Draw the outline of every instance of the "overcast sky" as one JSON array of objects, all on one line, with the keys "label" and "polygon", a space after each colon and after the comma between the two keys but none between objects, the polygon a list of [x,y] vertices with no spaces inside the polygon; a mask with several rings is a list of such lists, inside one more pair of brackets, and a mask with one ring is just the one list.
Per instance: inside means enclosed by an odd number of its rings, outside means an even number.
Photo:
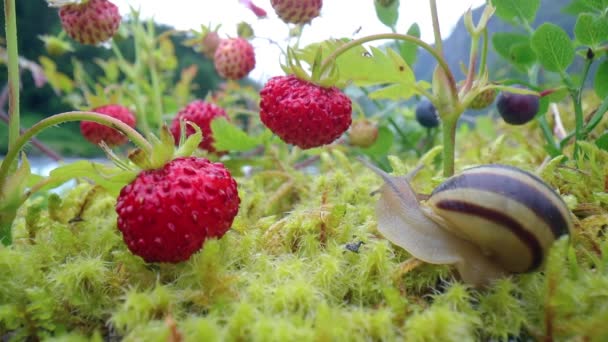
[{"label": "overcast sky", "polygon": [[[236,0],[114,0],[123,14],[128,14],[130,6],[141,9],[142,15],[146,18],[152,17],[158,22],[165,23],[180,29],[200,28],[200,24],[223,24],[220,32],[222,36],[236,36],[236,24],[245,20],[253,26],[256,36],[268,39],[257,38],[252,41],[256,51],[256,67],[250,75],[254,80],[262,81],[272,76],[283,73],[279,65],[281,58],[279,49],[267,39],[284,44],[288,35],[289,27],[278,19],[270,4],[270,0],[254,0],[255,4],[267,11],[268,19],[257,19],[254,14]],[[302,45],[330,38],[350,37],[355,38],[372,34],[389,32],[389,29],[381,24],[375,14],[373,0],[325,0],[320,17],[313,20],[312,25],[306,27],[301,40]],[[433,41],[433,37],[428,0],[401,0],[398,32],[405,32],[413,22],[417,22],[421,28],[422,38],[429,43]],[[485,0],[437,0],[441,25],[444,37],[449,33],[460,17],[469,8],[484,4]]]}]

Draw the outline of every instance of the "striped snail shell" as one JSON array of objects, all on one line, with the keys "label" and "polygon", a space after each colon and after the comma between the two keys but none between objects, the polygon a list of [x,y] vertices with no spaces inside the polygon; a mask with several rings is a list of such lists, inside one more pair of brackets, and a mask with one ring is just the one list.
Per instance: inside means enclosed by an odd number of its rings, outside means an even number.
[{"label": "striped snail shell", "polygon": [[447,179],[435,189],[426,200],[420,201],[408,182],[419,169],[413,171],[404,177],[392,176],[364,161],[366,165],[383,178],[385,183],[378,191],[381,195],[376,207],[379,230],[388,240],[401,247],[420,260],[434,264],[453,264],[464,281],[476,286],[484,285],[494,279],[507,274],[533,271],[542,265],[553,242],[560,237],[571,233],[573,225],[569,210],[559,195],[539,178],[523,170],[510,166],[496,164],[484,165],[465,170],[460,174]]}]

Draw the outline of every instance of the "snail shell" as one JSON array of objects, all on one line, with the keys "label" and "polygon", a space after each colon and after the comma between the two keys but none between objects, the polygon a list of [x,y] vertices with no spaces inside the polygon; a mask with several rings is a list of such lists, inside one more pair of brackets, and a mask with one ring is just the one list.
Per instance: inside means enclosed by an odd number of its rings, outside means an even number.
[{"label": "snail shell", "polygon": [[571,232],[573,226],[570,212],[560,196],[539,178],[523,170],[510,166],[495,164],[480,166],[465,170],[460,174],[449,178],[437,187],[425,201],[420,202],[408,182],[415,175],[417,169],[404,177],[394,177],[363,161],[369,167],[384,179],[385,183],[379,190],[380,196],[376,209],[379,230],[385,238],[406,250],[415,257],[426,262],[436,264],[454,264],[463,280],[476,286],[483,285],[496,278],[511,273],[529,272],[538,268],[542,265],[551,246],[556,239]]}]

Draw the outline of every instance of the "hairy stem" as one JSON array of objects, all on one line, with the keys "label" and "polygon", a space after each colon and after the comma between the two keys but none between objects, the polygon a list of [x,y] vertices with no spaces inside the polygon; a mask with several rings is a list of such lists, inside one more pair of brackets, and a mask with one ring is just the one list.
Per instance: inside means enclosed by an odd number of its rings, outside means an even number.
[{"label": "hairy stem", "polygon": [[28,141],[36,135],[45,129],[62,123],[74,121],[92,121],[118,130],[126,135],[129,139],[146,153],[152,153],[152,147],[149,142],[134,129],[123,122],[119,120],[106,115],[97,113],[80,111],[74,111],[54,115],[46,118],[40,121],[26,131],[18,139],[12,147],[8,150],[7,154],[0,167],[0,189],[2,189],[7,179],[9,169],[11,164],[16,161],[18,154]]},{"label": "hairy stem", "polygon": [[8,143],[9,149],[15,145],[20,133],[20,110],[19,106],[20,88],[19,62],[18,51],[17,29],[16,22],[17,22],[15,4],[15,0],[4,0],[5,16],[5,26],[8,60],[8,72],[9,100],[9,138]]}]

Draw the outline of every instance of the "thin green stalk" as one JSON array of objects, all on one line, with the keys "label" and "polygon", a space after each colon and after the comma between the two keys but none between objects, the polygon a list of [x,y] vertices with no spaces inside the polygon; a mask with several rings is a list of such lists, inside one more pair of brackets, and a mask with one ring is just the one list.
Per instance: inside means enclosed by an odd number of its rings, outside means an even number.
[{"label": "thin green stalk", "polygon": [[443,55],[442,44],[442,38],[440,28],[438,13],[437,7],[436,0],[430,0],[429,2],[430,4],[431,12],[433,27],[435,42],[435,47],[438,52],[442,57]]},{"label": "thin green stalk", "polygon": [[538,122],[544,137],[547,143],[550,150],[550,154],[554,157],[561,153],[561,146],[555,142],[553,134],[549,126],[547,119],[545,115],[540,115],[537,119]]},{"label": "thin green stalk", "polygon": [[489,37],[487,29],[483,30],[483,35],[482,37],[483,41],[482,46],[481,57],[479,67],[478,77],[481,78],[486,71],[487,67],[486,62],[487,64],[487,59],[489,43]]},{"label": "thin green stalk", "polygon": [[5,14],[5,27],[7,48],[8,60],[8,75],[9,97],[9,138],[8,143],[9,149],[15,145],[20,133],[20,110],[19,105],[20,99],[20,87],[19,64],[16,18],[15,0],[4,0]]},{"label": "thin green stalk", "polygon": [[444,177],[449,177],[454,174],[455,152],[456,125],[458,119],[458,115],[443,120],[443,148],[442,152],[443,158],[443,171]]},{"label": "thin green stalk", "polygon": [[152,153],[152,145],[141,135],[137,131],[118,119],[105,115],[92,112],[74,111],[54,115],[41,120],[23,133],[8,151],[0,167],[0,189],[2,189],[7,179],[9,169],[11,164],[16,161],[17,156],[21,150],[28,142],[33,137],[45,129],[62,123],[74,121],[89,121],[96,122],[101,124],[118,130],[123,133],[136,145],[146,153]]},{"label": "thin green stalk", "polygon": [[456,83],[453,75],[446,61],[440,53],[432,46],[418,38],[413,36],[395,33],[387,33],[381,34],[372,35],[353,40],[341,46],[337,49],[334,52],[324,59],[321,65],[321,75],[334,60],[343,53],[355,47],[371,41],[391,39],[394,40],[400,40],[410,42],[422,48],[431,54],[437,61],[440,67],[444,70],[450,81],[452,87],[456,90]]},{"label": "thin green stalk", "polygon": [[156,63],[152,57],[150,57],[149,65],[152,84],[154,95],[153,103],[154,105],[153,107],[155,115],[156,123],[156,127],[160,126],[162,123],[163,108],[161,87],[156,66]]}]

